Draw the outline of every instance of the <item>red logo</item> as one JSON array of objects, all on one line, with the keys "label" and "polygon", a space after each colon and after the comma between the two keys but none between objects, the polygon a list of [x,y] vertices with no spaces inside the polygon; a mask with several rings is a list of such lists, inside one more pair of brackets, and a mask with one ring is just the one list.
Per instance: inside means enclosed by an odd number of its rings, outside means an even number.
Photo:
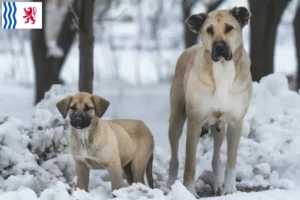
[{"label": "red logo", "polygon": [[26,19],[25,23],[27,23],[25,24],[29,23],[29,21],[33,22],[30,24],[35,24],[36,11],[36,7],[28,7],[28,9],[24,8],[25,16],[22,17]]}]

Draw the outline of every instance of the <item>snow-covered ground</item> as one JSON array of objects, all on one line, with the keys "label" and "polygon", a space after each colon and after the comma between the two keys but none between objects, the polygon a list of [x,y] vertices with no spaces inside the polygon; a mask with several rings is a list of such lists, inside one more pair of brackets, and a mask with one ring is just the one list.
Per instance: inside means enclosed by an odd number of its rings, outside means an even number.
[{"label": "snow-covered ground", "polygon": [[[75,87],[63,87],[55,84],[43,100],[34,109],[31,104],[32,97],[32,90],[11,85],[2,85],[0,89],[1,100],[0,105],[1,114],[0,121],[0,170],[1,174],[0,183],[0,200],[21,199],[21,196],[25,196],[29,199],[40,199],[44,200],[61,199],[106,199],[111,198],[109,177],[106,171],[93,170],[90,180],[90,193],[74,190],[75,176],[74,162],[66,149],[68,142],[68,120],[64,120],[56,109],[55,103],[65,96],[76,92]],[[249,111],[246,116],[239,148],[237,167],[237,187],[242,191],[235,194],[221,197],[207,197],[207,199],[239,199],[244,198],[253,200],[258,199],[298,199],[300,195],[300,150],[299,146],[300,138],[300,95],[295,92],[289,91],[287,81],[283,74],[273,74],[262,79],[260,83],[254,83],[253,99]],[[180,167],[178,180],[170,192],[166,187],[169,160],[170,156],[167,134],[169,108],[168,104],[169,84],[140,87],[124,86],[122,94],[113,86],[97,86],[94,93],[104,96],[112,102],[104,118],[139,118],[144,120],[149,126],[154,135],[156,144],[154,165],[153,170],[156,189],[152,190],[140,183],[114,192],[118,199],[122,200],[149,199],[161,199],[165,200],[178,199],[194,199],[182,185],[183,167],[185,152],[185,135],[181,138],[180,147]],[[207,135],[200,139],[197,152],[197,177],[211,170],[211,162],[213,145],[211,136]],[[211,188],[199,178],[196,185],[198,190],[202,196],[211,196]],[[226,151],[226,142],[223,143],[221,156],[222,164],[225,165]],[[32,112],[34,116],[30,120],[30,114],[23,114]],[[250,193],[248,191],[261,191]]]},{"label": "snow-covered ground", "polygon": [[[93,170],[90,179],[90,193],[74,189],[76,177],[73,159],[67,151],[68,139],[68,119],[64,121],[55,106],[56,102],[67,95],[77,93],[78,69],[78,44],[74,44],[62,72],[62,77],[66,83],[64,87],[56,85],[46,94],[44,100],[34,107],[34,73],[29,42],[24,40],[21,46],[17,40],[12,43],[3,40],[0,50],[0,59],[3,64],[0,69],[0,200],[33,200],[37,199],[44,200],[105,200],[111,198],[110,180],[107,171]],[[104,23],[105,31],[95,33],[102,35],[104,42],[113,35],[112,44],[123,47],[113,52],[107,42],[100,44],[96,41],[94,52],[95,73],[94,92],[108,99],[111,105],[103,118],[137,118],[145,121],[153,133],[156,145],[153,170],[156,190],[140,184],[135,184],[113,192],[117,200],[143,200],[147,199],[164,200],[173,200],[194,199],[182,184],[185,150],[185,133],[180,140],[180,164],[178,181],[173,185],[171,190],[166,189],[168,166],[170,156],[168,136],[169,98],[170,83],[158,83],[158,76],[162,74],[167,77],[173,74],[176,61],[183,47],[182,32],[182,25],[180,21],[180,8],[174,6],[173,1],[164,1],[164,23],[159,26],[159,39],[162,51],[148,50],[156,45],[146,34],[145,38],[141,38],[144,49],[137,51],[134,47],[139,34],[137,27],[132,24]],[[260,83],[253,83],[254,88],[252,102],[244,122],[243,133],[239,147],[237,165],[237,185],[240,192],[230,195],[211,198],[211,188],[199,177],[210,172],[213,145],[211,136],[207,135],[200,139],[197,152],[197,189],[204,199],[235,200],[299,200],[300,193],[300,93],[289,91],[285,75],[278,73],[293,74],[296,68],[293,34],[291,23],[294,3],[290,5],[278,29],[275,53],[275,69],[276,73],[264,78]],[[229,0],[220,7],[226,9],[236,5],[248,6],[247,0]],[[144,11],[144,20],[152,14],[156,7],[145,0]],[[249,26],[244,29],[245,48],[249,50]],[[21,57],[5,49],[12,44],[19,48]],[[222,147],[222,165],[226,165],[226,140]],[[139,17],[136,8],[130,6],[127,11],[135,17]],[[202,12],[204,8],[200,5],[192,12]],[[143,85],[134,86],[139,80]],[[114,11],[108,14],[114,16]],[[149,27],[145,25],[147,33]]]}]

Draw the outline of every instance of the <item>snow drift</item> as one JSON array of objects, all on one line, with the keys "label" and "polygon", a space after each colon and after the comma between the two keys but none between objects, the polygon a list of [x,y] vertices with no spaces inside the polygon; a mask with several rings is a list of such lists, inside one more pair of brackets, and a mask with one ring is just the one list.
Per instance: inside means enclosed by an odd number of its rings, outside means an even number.
[{"label": "snow drift", "polygon": [[[19,120],[5,116],[0,117],[0,200],[18,199],[25,195],[29,200],[40,199],[44,200],[57,199],[111,199],[109,178],[107,172],[103,171],[93,170],[90,179],[90,194],[80,190],[73,190],[76,176],[73,159],[68,153],[68,119],[64,120],[57,110],[55,105],[57,101],[78,91],[67,90],[59,85],[55,85],[45,94],[45,98],[36,107],[32,125],[28,126]],[[288,89],[287,79],[281,74],[273,74],[262,79],[260,83],[253,83],[253,98],[248,112],[244,120],[243,133],[239,147],[237,163],[237,186],[241,191],[268,190],[263,192],[253,193],[239,192],[230,196],[214,197],[210,199],[239,199],[243,198],[254,199],[297,199],[300,195],[300,145],[300,95]],[[181,184],[183,175],[185,151],[185,133],[180,140],[180,166],[178,181],[173,185],[171,190],[166,189],[166,185],[170,154],[169,149],[156,147],[153,171],[156,189],[153,190],[141,184],[136,184],[126,187],[114,192],[118,200],[145,199],[160,199],[165,200],[178,199],[195,199]],[[211,162],[213,146],[212,138],[209,134],[199,140],[197,155],[197,178],[211,170]],[[210,195],[211,189],[200,177],[196,185],[201,195]],[[224,168],[226,164],[226,141],[224,141],[221,151],[221,160]],[[165,141],[167,147],[169,141]]]}]

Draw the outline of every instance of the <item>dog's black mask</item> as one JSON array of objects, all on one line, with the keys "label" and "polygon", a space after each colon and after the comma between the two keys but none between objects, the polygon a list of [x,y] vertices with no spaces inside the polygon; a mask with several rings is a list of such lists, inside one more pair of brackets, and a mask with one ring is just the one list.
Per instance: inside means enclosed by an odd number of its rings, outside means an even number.
[{"label": "dog's black mask", "polygon": [[70,117],[71,121],[70,122],[71,126],[72,126],[77,129],[81,129],[89,127],[91,123],[91,116],[90,118],[87,114],[83,113],[80,113],[82,114],[75,114]]},{"label": "dog's black mask", "polygon": [[232,58],[232,54],[230,50],[230,49],[226,43],[222,41],[218,41],[213,43],[212,54],[211,56],[213,61],[216,62],[218,62],[221,58],[222,57],[227,61],[231,60]]}]

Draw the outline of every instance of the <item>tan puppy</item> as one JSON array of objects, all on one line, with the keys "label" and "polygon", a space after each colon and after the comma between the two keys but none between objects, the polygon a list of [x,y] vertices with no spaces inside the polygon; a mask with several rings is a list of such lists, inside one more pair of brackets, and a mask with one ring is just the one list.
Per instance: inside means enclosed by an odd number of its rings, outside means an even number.
[{"label": "tan puppy", "polygon": [[105,112],[109,106],[109,102],[100,96],[93,95],[83,92],[81,92],[73,96],[69,96],[57,103],[57,108],[65,119],[68,114],[70,117],[70,123],[72,127],[69,144],[70,150],[76,162],[77,182],[77,186],[82,189],[88,191],[89,177],[89,169],[107,169],[110,173],[112,185],[112,190],[121,188],[123,185],[122,171],[124,171],[125,176],[129,184],[136,182],[144,183],[144,175],[146,171],[149,186],[153,189],[152,167],[154,143],[153,137],[150,130],[142,121],[126,119],[120,120],[103,120],[99,119]]},{"label": "tan puppy", "polygon": [[[184,184],[190,192],[197,196],[194,185],[197,144],[202,128],[209,127],[214,139],[214,152],[212,162],[214,177],[213,189],[215,193],[221,192],[223,194],[232,193],[236,191],[236,165],[237,151],[242,129],[243,119],[248,109],[252,94],[252,80],[250,70],[250,60],[248,55],[244,48],[242,38],[242,29],[248,23],[250,16],[249,11],[243,7],[236,7],[230,10],[225,10],[213,11],[207,14],[198,14],[190,16],[186,21],[187,24],[193,32],[200,34],[203,44],[194,46],[187,49],[180,56],[176,66],[175,76],[172,82],[170,96],[171,112],[169,122],[169,137],[172,155],[170,162],[170,167],[168,185],[171,186],[177,178],[178,172],[178,148],[179,140],[182,134],[184,123],[187,117],[187,128],[186,155],[184,177]],[[227,130],[227,165],[225,175],[224,189],[221,181],[220,148],[224,138]]]}]

